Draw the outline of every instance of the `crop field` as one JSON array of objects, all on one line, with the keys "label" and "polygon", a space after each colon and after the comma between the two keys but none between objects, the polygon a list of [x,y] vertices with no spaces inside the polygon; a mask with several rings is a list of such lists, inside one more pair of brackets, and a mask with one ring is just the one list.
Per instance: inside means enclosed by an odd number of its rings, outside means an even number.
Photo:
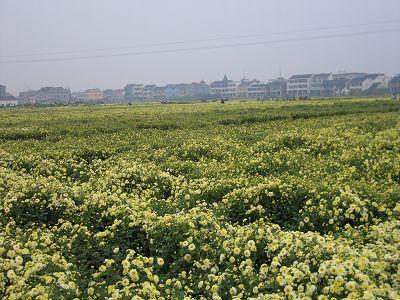
[{"label": "crop field", "polygon": [[400,103],[383,99],[340,99],[320,101],[244,102],[117,106],[90,106],[6,109],[0,110],[0,297],[7,299],[378,299],[400,299]]}]

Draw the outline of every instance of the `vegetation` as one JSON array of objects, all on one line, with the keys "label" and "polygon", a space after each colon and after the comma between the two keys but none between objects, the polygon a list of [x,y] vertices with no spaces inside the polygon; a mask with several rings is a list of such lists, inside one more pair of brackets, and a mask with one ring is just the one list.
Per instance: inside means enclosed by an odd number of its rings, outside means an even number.
[{"label": "vegetation", "polygon": [[100,106],[13,109],[0,111],[0,296],[9,299],[105,299],[341,299],[399,299],[400,281],[400,104],[381,99],[375,100],[358,99],[325,101],[207,103],[182,105]]}]

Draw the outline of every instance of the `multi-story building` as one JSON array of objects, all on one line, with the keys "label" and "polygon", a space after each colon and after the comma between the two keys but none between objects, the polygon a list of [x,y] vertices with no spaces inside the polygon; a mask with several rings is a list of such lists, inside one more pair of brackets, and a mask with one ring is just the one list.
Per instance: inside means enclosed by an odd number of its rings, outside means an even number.
[{"label": "multi-story building", "polygon": [[324,81],[328,80],[332,80],[333,77],[331,73],[323,73],[319,74],[314,74],[311,79],[310,92],[310,96],[313,97],[318,97],[322,96],[322,88]]},{"label": "multi-story building", "polygon": [[292,98],[299,97],[306,97],[310,96],[311,88],[311,84],[313,76],[313,74],[306,74],[302,75],[294,75],[288,79],[287,84],[287,90],[288,96]]},{"label": "multi-story building", "polygon": [[343,79],[347,81],[349,81],[353,79],[359,78],[363,78],[368,74],[364,73],[360,73],[354,72],[356,73],[343,73],[333,74],[332,77],[333,80],[339,79]]},{"label": "multi-story building", "polygon": [[169,100],[176,99],[181,99],[188,98],[188,84],[168,84],[165,89],[165,99]]},{"label": "multi-story building", "polygon": [[243,78],[237,86],[237,96],[240,98],[245,98],[249,97],[248,90],[248,88],[252,85],[259,83],[261,83],[259,80],[255,79],[249,80],[245,78]]},{"label": "multi-story building", "polygon": [[124,98],[124,90],[122,89],[117,89],[115,90],[111,89],[107,89],[103,91],[104,98],[107,104],[108,103],[119,103],[123,102]]},{"label": "multi-story building", "polygon": [[0,85],[0,96],[5,96],[6,94],[6,86],[2,85]]},{"label": "multi-story building", "polygon": [[6,86],[0,85],[0,106],[14,106],[18,105],[18,101],[15,97],[10,94],[6,92]]},{"label": "multi-story building", "polygon": [[223,79],[224,80],[218,81],[214,81],[210,86],[210,91],[211,95],[218,97],[221,97],[227,99],[236,98],[238,95],[238,85],[241,83],[232,80],[228,80],[226,74]]},{"label": "multi-story building", "polygon": [[157,85],[152,84],[150,85],[145,85],[143,88],[143,100],[145,101],[149,101],[153,100],[153,92],[156,86]]},{"label": "multi-story building", "polygon": [[209,95],[210,91],[210,88],[203,80],[198,83],[197,82],[193,82],[187,85],[187,96],[192,99],[201,98],[201,99],[205,98]]},{"label": "multi-story building", "polygon": [[104,100],[104,92],[97,88],[93,88],[95,89],[89,89],[85,91],[84,92],[84,96],[86,101],[100,101]]},{"label": "multi-story building", "polygon": [[287,83],[285,79],[283,78],[276,78],[278,79],[271,80],[267,85],[267,97],[275,99],[283,99],[287,98]]},{"label": "multi-story building", "polygon": [[344,77],[339,79],[325,80],[322,85],[322,87],[321,96],[326,97],[333,97],[340,96],[345,94],[345,89],[347,81]]},{"label": "multi-story building", "polygon": [[176,84],[168,84],[165,88],[165,99],[169,100],[174,99],[180,98],[181,94],[181,90],[178,88]]},{"label": "multi-story building", "polygon": [[144,85],[142,84],[128,84],[124,89],[124,94],[125,100],[129,101],[136,100],[142,100],[143,98],[143,93]]},{"label": "multi-story building", "polygon": [[158,87],[156,86],[153,90],[153,98],[154,100],[158,100],[161,101],[165,99],[165,92],[166,88],[164,87]]},{"label": "multi-story building", "polygon": [[248,95],[250,98],[265,99],[283,99],[287,97],[287,85],[286,81],[282,78],[277,78],[279,79],[272,80],[267,83],[262,83],[258,82],[250,85],[247,90]]},{"label": "multi-story building", "polygon": [[395,76],[389,81],[388,85],[390,93],[394,95],[400,95],[400,74]]},{"label": "multi-story building", "polygon": [[70,102],[71,102],[72,98],[70,90],[60,87],[43,87],[37,91],[33,92],[33,96],[30,98],[34,100],[32,101],[37,104],[66,104]]},{"label": "multi-story building", "polygon": [[19,93],[18,100],[19,104],[35,104],[36,100],[35,95],[36,91],[30,90],[29,91],[21,92]]},{"label": "multi-story building", "polygon": [[259,83],[254,83],[247,87],[247,97],[251,98],[260,99],[262,98],[263,99],[267,97],[267,84],[258,82]]},{"label": "multi-story building", "polygon": [[83,92],[73,92],[71,93],[72,97],[72,100],[75,102],[85,102],[86,98],[85,97],[85,93]]},{"label": "multi-story building", "polygon": [[382,74],[368,74],[363,77],[359,78],[355,78],[351,80],[347,83],[346,90],[347,88],[347,93],[355,95],[366,92],[373,92],[374,90],[387,88],[388,84],[386,75]]}]

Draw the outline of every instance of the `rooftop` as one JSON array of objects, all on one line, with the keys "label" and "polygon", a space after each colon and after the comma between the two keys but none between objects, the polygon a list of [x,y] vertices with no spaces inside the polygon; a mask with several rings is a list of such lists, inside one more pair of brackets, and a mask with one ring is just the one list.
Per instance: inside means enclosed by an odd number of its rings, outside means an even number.
[{"label": "rooftop", "polygon": [[322,73],[318,74],[314,74],[313,77],[316,78],[323,78],[321,79],[326,78],[327,78],[332,74],[330,73]]},{"label": "rooftop", "polygon": [[366,78],[375,79],[379,76],[385,75],[383,74],[368,74],[364,77]]},{"label": "rooftop", "polygon": [[5,95],[0,95],[0,100],[16,100],[16,98],[10,94],[6,93]]},{"label": "rooftop", "polygon": [[305,74],[301,75],[294,75],[289,78],[290,79],[305,79],[309,78],[313,76],[313,74]]},{"label": "rooftop", "polygon": [[67,90],[65,88],[61,87],[43,87],[39,89],[38,92],[66,92]]}]

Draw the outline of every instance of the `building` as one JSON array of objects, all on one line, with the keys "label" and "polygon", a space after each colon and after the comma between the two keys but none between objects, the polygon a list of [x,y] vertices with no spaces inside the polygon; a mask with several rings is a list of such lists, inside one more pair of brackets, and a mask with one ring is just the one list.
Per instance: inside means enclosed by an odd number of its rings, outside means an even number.
[{"label": "building", "polygon": [[208,97],[210,93],[210,87],[211,86],[207,85],[203,80],[198,83],[197,82],[193,82],[187,85],[187,97],[191,99],[195,99],[198,98],[203,99],[208,98]]},{"label": "building", "polygon": [[400,95],[400,74],[395,76],[389,81],[388,85],[390,93],[394,95]]},{"label": "building", "polygon": [[15,97],[10,94],[6,92],[6,86],[0,85],[0,107],[13,106],[14,106],[18,105],[18,101]]},{"label": "building", "polygon": [[322,85],[322,87],[321,96],[326,97],[332,97],[341,96],[345,94],[345,90],[347,81],[345,78],[343,78],[339,79],[325,80]]},{"label": "building", "polygon": [[349,81],[346,86],[346,92],[351,95],[368,94],[373,94],[377,90],[382,89],[386,89],[388,86],[387,79],[386,75],[382,74],[368,74],[363,77],[359,78],[355,78]]},{"label": "building", "polygon": [[333,80],[342,79],[349,81],[353,79],[359,78],[363,78],[368,74],[364,73],[359,73],[355,72],[357,73],[343,73],[333,74],[332,77]]},{"label": "building", "polygon": [[85,93],[83,92],[72,92],[72,101],[77,102],[85,102],[86,98],[85,97]]},{"label": "building", "polygon": [[299,97],[306,97],[310,96],[311,90],[311,81],[312,83],[313,74],[306,74],[302,75],[294,75],[288,79],[287,84],[287,89],[288,97],[292,98]]},{"label": "building", "polygon": [[267,94],[267,84],[258,82],[259,83],[254,83],[247,87],[247,97],[252,98],[259,99],[263,99],[268,97]]},{"label": "building", "polygon": [[103,91],[104,99],[106,103],[120,103],[124,101],[124,90],[122,89],[117,89],[115,90],[111,89],[107,89]]},{"label": "building", "polygon": [[224,80],[218,81],[214,81],[210,86],[210,94],[216,97],[220,97],[226,99],[230,99],[238,97],[238,85],[241,83],[232,80],[228,80],[226,74],[223,79]]},{"label": "building", "polygon": [[124,89],[124,97],[126,101],[139,100],[143,100],[143,93],[144,85],[142,84],[128,84]]},{"label": "building", "polygon": [[164,87],[158,87],[156,86],[153,90],[153,99],[156,100],[162,101],[165,100],[165,92],[166,88]]},{"label": "building", "polygon": [[263,99],[283,99],[287,97],[287,85],[286,81],[282,78],[277,78],[279,79],[272,80],[267,83],[256,82],[250,85],[247,90],[248,95],[250,98]]},{"label": "building", "polygon": [[168,84],[165,88],[164,92],[165,96],[165,99],[169,100],[174,99],[176,99],[180,97],[180,91],[176,84]]},{"label": "building", "polygon": [[62,87],[43,87],[37,91],[29,91],[27,96],[28,96],[31,102],[30,103],[43,105],[52,104],[66,104],[71,102],[72,100],[72,96],[70,90]]},{"label": "building", "polygon": [[95,89],[89,89],[85,91],[84,92],[84,96],[86,101],[100,101],[104,100],[104,92],[97,88],[93,88]]},{"label": "building", "polygon": [[143,91],[142,96],[143,94],[143,100],[145,101],[149,101],[153,100],[153,92],[156,87],[156,85],[152,84],[150,85],[146,85],[143,87]]},{"label": "building", "polygon": [[267,96],[268,98],[279,99],[283,99],[287,98],[287,83],[285,79],[283,78],[278,78],[268,82],[267,87]]},{"label": "building", "polygon": [[5,96],[6,94],[6,86],[2,85],[0,85],[0,96]]},{"label": "building", "polygon": [[165,99],[170,100],[177,99],[188,98],[188,84],[168,84],[165,89]]},{"label": "building", "polygon": [[27,104],[31,105],[36,103],[36,96],[35,98],[36,91],[30,90],[29,91],[21,92],[19,93],[18,100],[19,104]]},{"label": "building", "polygon": [[237,96],[240,98],[245,98],[249,97],[248,90],[248,88],[252,85],[259,83],[261,83],[260,81],[255,79],[251,80],[249,80],[245,78],[243,78],[237,86]]},{"label": "building", "polygon": [[322,95],[322,89],[324,81],[328,80],[332,80],[333,77],[331,73],[322,73],[320,74],[314,74],[311,79],[310,92],[309,96],[310,95],[312,97],[321,97]]}]

